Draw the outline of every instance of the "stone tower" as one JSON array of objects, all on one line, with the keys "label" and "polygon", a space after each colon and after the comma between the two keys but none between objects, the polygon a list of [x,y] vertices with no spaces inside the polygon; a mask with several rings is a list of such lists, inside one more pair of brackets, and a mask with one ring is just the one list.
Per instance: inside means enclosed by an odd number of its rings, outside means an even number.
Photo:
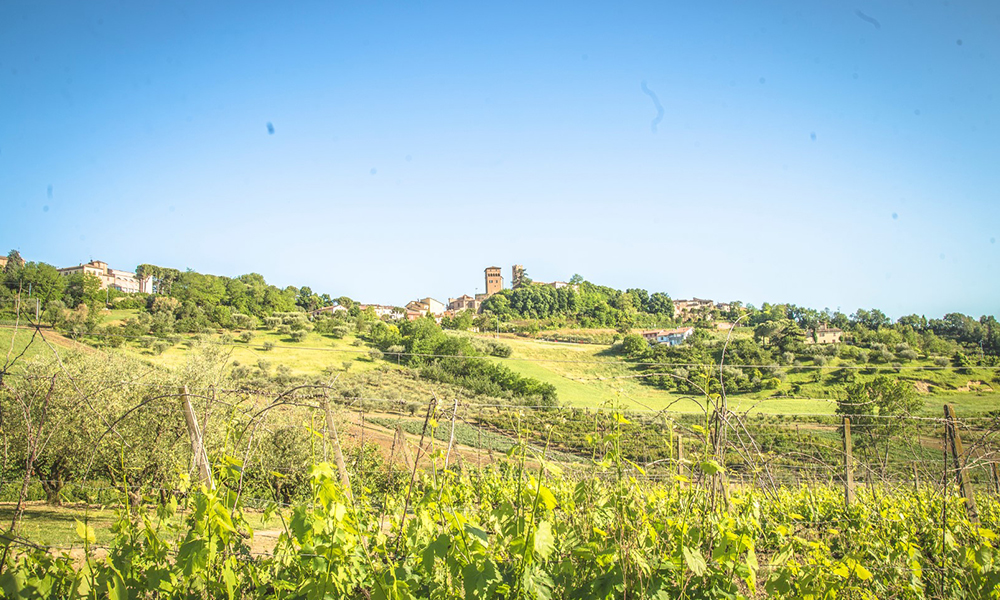
[{"label": "stone tower", "polygon": [[512,277],[511,281],[512,285],[512,289],[516,289],[520,287],[524,273],[524,269],[523,265],[517,264],[512,266]]},{"label": "stone tower", "polygon": [[500,267],[491,266],[485,269],[486,297],[491,296],[499,291],[503,288],[503,280]]}]

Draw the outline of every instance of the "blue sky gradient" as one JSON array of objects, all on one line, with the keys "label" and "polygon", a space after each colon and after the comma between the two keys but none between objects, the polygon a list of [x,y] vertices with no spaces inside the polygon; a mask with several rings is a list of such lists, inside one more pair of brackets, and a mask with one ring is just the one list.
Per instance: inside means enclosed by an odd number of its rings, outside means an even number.
[{"label": "blue sky gradient", "polygon": [[[800,3],[516,3],[44,3],[0,3],[0,249],[17,248],[26,258],[64,266],[96,258],[125,269],[145,262],[224,275],[258,272],[277,285],[308,285],[317,291],[386,303],[483,291],[482,268],[522,263],[536,280],[568,279],[574,272],[606,285],[754,303],[786,301],[817,308],[879,307],[889,314],[1000,313],[1000,135],[1000,6],[995,3]],[[663,115],[653,131],[657,110],[643,82],[662,104]]]}]

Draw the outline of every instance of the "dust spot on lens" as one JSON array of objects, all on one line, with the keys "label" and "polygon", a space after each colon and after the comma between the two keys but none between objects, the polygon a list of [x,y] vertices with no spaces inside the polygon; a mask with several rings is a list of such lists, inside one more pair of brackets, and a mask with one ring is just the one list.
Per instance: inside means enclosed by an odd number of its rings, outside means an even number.
[{"label": "dust spot on lens", "polygon": [[405,160],[409,162],[410,161],[412,161],[412,155],[409,155],[409,154],[405,156]]},{"label": "dust spot on lens", "polygon": [[963,41],[962,39],[958,39],[957,38],[956,43],[958,46],[962,46],[963,45]]},{"label": "dust spot on lens", "polygon": [[275,133],[275,129],[272,123],[268,122],[266,125],[267,129],[269,135],[273,135]]},{"label": "dust spot on lens", "polygon": [[376,175],[377,173],[377,169],[373,167],[373,168],[370,169],[370,174],[372,175]]},{"label": "dust spot on lens", "polygon": [[816,141],[817,137],[815,132],[811,132],[810,134],[810,138],[812,141]]},{"label": "dust spot on lens", "polygon": [[759,78],[759,83],[761,84],[765,84],[766,82],[766,78],[762,77]]},{"label": "dust spot on lens", "polygon": [[51,184],[47,186],[47,196],[50,200],[53,196],[53,187]]},{"label": "dust spot on lens", "polygon": [[894,212],[892,214],[892,218],[893,220],[897,220],[898,218],[898,213]]},{"label": "dust spot on lens", "polygon": [[48,205],[44,205],[42,210],[44,211],[42,212],[47,212],[51,209],[50,208]]}]

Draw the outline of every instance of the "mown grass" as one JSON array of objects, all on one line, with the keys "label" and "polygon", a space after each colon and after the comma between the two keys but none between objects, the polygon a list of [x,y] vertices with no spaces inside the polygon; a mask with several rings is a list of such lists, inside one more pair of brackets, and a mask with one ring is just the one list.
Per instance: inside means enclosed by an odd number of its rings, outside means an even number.
[{"label": "mown grass", "polygon": [[[337,339],[310,331],[302,341],[296,342],[290,336],[271,331],[254,331],[254,338],[247,343],[237,339],[225,341],[222,335],[216,334],[202,335],[200,339],[192,335],[180,336],[182,341],[158,354],[151,349],[144,349],[136,342],[129,342],[126,347],[156,364],[170,368],[180,367],[188,361],[193,349],[199,345],[209,343],[222,344],[231,351],[230,359],[240,364],[255,365],[261,360],[267,361],[273,367],[284,365],[288,367],[293,375],[315,376],[333,371],[363,372],[379,366],[368,355],[368,347],[354,344],[356,338],[352,336]],[[269,343],[274,345],[269,351],[264,347]]]}]

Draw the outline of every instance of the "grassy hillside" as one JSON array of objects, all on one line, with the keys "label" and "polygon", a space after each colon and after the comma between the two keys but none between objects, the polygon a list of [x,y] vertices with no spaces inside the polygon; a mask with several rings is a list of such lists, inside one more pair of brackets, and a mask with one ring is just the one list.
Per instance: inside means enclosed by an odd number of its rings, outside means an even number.
[{"label": "grassy hillside", "polygon": [[[270,331],[257,331],[252,341],[244,342],[238,339],[226,339],[216,334],[196,336],[178,336],[183,340],[158,354],[152,349],[145,349],[133,341],[126,345],[133,351],[138,352],[153,363],[172,368],[182,365],[186,361],[191,349],[205,343],[221,343],[231,350],[231,360],[238,364],[255,365],[261,360],[266,361],[274,367],[281,365],[287,366],[293,375],[318,375],[335,371],[359,372],[374,368],[377,364],[368,357],[368,347],[361,345],[354,345],[356,338],[349,336],[339,339],[310,332],[301,342],[294,341],[289,336]],[[274,345],[269,351],[264,347],[269,343]]]},{"label": "grassy hillside", "polygon": [[[550,342],[510,337],[503,340],[514,348],[512,355],[505,363],[515,371],[555,385],[561,402],[574,406],[589,407],[616,402],[625,407],[698,411],[697,404],[683,395],[657,388],[645,382],[634,368],[621,360],[618,354],[607,346]],[[887,373],[912,382],[925,401],[925,413],[938,416],[944,403],[954,403],[958,412],[965,414],[997,409],[1000,405],[1000,387],[995,380],[998,372],[989,369],[973,368],[964,374],[952,369],[937,369],[930,360],[917,360],[898,371],[880,367],[878,371],[857,370],[857,380],[872,378],[877,373]],[[753,412],[776,414],[789,413],[833,413],[842,385],[835,374],[838,363],[833,361],[820,370],[811,364],[786,367],[787,379],[778,388],[754,393],[728,395],[732,406],[736,411],[753,407]],[[741,330],[736,336],[749,335]]]},{"label": "grassy hillside", "polygon": [[[699,412],[699,404],[689,396],[655,386],[643,374],[667,371],[667,367],[641,371],[625,361],[614,346],[545,341],[506,335],[501,339],[513,349],[510,358],[498,360],[518,373],[555,386],[561,404],[586,408],[616,404],[624,408]],[[151,363],[174,369],[187,363],[193,350],[204,344],[218,344],[228,350],[232,364],[253,367],[263,364],[273,371],[283,364],[286,375],[313,377],[341,372],[341,382],[388,364],[369,357],[369,347],[350,334],[340,339],[309,331],[300,342],[273,330],[257,330],[248,343],[231,334],[174,335],[156,345],[128,339],[123,349],[139,354]],[[936,367],[930,359],[917,359],[897,370],[881,364],[877,369],[850,369],[858,381],[874,377],[876,373],[886,373],[911,382],[925,400],[924,413],[937,417],[944,403],[954,403],[959,414],[979,413],[1000,408],[1000,385],[996,369],[971,368],[964,372]],[[805,356],[801,364],[781,367],[786,375],[779,387],[758,392],[728,395],[733,409],[770,414],[833,413],[844,383],[844,361],[834,358],[821,367]],[[30,341],[31,331],[19,330],[11,350],[15,356]],[[87,347],[48,331],[48,337],[61,347]],[[106,317],[106,323],[118,323],[131,316],[131,311],[114,311]],[[0,350],[11,348],[11,329],[0,329]],[[38,342],[27,352],[29,357],[50,351]],[[734,339],[753,335],[749,329],[741,328],[733,332]],[[713,331],[712,336],[724,340],[728,332]],[[594,335],[595,331],[581,330],[574,335]],[[367,390],[364,395],[377,394],[377,390]],[[421,391],[430,384],[420,382]]]}]

